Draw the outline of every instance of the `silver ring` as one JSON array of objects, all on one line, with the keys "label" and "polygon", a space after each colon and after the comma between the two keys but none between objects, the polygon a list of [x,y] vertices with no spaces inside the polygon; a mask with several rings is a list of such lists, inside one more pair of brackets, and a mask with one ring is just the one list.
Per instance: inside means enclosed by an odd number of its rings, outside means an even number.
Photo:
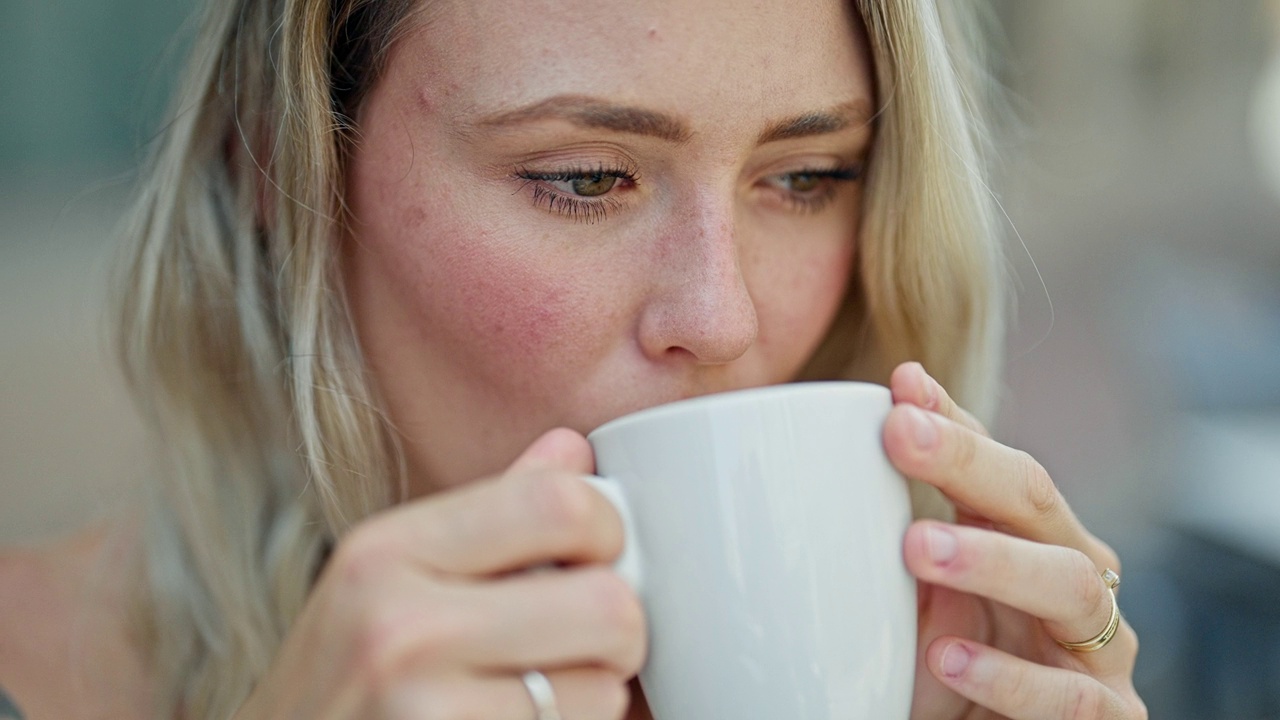
[{"label": "silver ring", "polygon": [[552,686],[547,677],[541,672],[534,670],[523,673],[522,680],[532,699],[536,710],[536,720],[561,720]]}]

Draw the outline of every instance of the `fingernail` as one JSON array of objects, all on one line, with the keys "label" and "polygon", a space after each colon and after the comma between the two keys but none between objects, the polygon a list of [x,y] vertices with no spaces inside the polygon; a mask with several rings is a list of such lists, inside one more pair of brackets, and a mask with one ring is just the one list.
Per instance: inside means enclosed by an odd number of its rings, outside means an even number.
[{"label": "fingernail", "polygon": [[935,526],[926,527],[925,537],[927,551],[931,559],[935,564],[944,565],[955,559],[958,549],[957,540],[951,532]]},{"label": "fingernail", "polygon": [[952,643],[944,650],[940,664],[943,675],[950,678],[955,678],[964,673],[971,661],[972,655],[968,648],[959,643]]},{"label": "fingernail", "polygon": [[921,450],[932,450],[938,442],[938,432],[935,424],[927,412],[911,406],[909,410],[910,421],[913,427],[914,440],[917,448]]}]

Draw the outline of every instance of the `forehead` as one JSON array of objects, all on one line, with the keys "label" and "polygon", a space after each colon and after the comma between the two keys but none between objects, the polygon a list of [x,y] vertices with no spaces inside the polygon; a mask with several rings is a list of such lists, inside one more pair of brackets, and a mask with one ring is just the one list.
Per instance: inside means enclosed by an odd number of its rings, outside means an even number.
[{"label": "forehead", "polygon": [[774,119],[841,103],[873,100],[870,60],[860,22],[848,0],[597,0],[591,3],[562,0],[446,0],[432,4],[391,52],[386,79],[431,109],[460,119],[532,103],[557,95],[585,94],[678,114],[700,128],[742,125],[755,128]]}]

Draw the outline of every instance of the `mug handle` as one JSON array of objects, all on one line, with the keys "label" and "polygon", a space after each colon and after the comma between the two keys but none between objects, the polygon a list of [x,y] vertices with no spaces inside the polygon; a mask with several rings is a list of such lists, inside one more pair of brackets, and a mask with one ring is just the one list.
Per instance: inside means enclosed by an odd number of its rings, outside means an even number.
[{"label": "mug handle", "polygon": [[622,519],[624,531],[624,549],[612,568],[631,586],[635,592],[640,593],[642,588],[642,578],[640,548],[636,537],[634,520],[628,502],[621,486],[616,480],[587,474],[583,479],[612,503]]}]

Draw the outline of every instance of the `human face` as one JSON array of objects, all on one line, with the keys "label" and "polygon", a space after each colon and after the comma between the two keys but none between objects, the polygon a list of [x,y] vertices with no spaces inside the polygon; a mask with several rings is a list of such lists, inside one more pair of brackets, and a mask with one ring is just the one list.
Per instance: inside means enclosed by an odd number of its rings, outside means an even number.
[{"label": "human face", "polygon": [[599,0],[588,4],[545,1],[447,0],[428,6],[416,28],[397,42],[357,117],[360,138],[349,164],[347,199],[353,218],[343,257],[347,288],[362,348],[407,452],[415,495],[499,471],[540,433],[559,425],[584,432],[629,411],[701,394],[793,380],[822,340],[846,292],[857,243],[861,184],[858,179],[871,143],[872,86],[870,61],[859,21],[847,0]]}]

